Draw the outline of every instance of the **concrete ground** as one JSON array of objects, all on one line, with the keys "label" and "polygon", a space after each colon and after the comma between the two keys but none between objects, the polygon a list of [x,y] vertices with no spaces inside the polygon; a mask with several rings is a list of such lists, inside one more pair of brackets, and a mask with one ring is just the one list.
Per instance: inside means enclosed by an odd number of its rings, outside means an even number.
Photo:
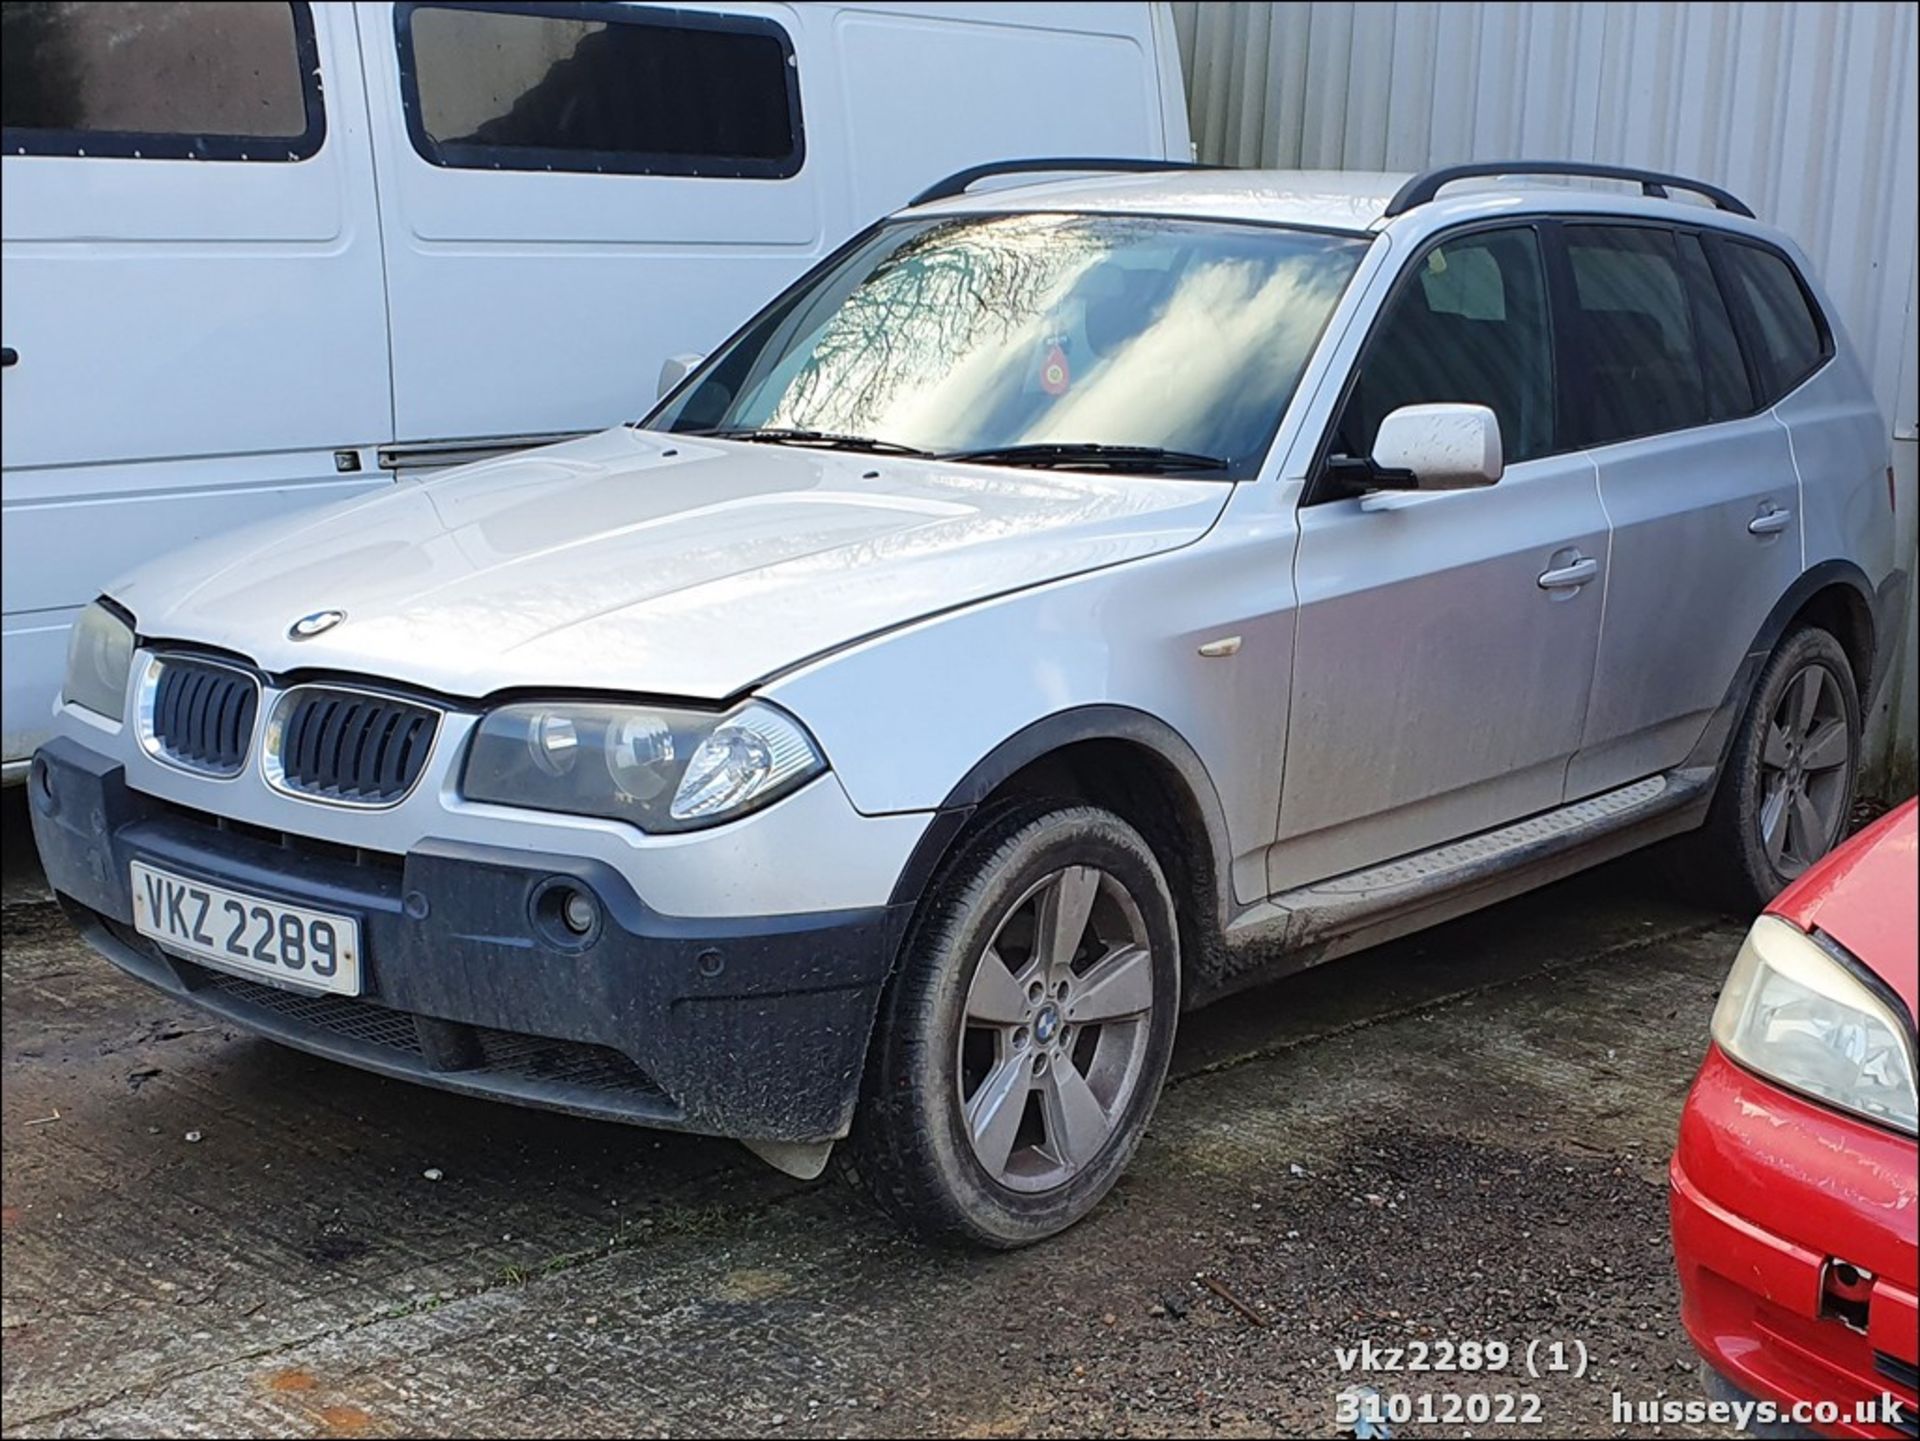
[{"label": "concrete ground", "polygon": [[[1537,1426],[1403,1424],[1394,1434],[1618,1435],[1610,1399],[1698,1395],[1696,1361],[1679,1327],[1667,1232],[1663,1166],[1739,926],[1668,901],[1632,861],[1187,1017],[1172,1080],[1133,1170],[1097,1215],[1058,1241],[1012,1256],[930,1252],[901,1237],[836,1182],[792,1183],[726,1143],[659,1135],[468,1100],[371,1077],[247,1037],[122,978],[80,946],[37,882],[13,792],[7,799],[4,947],[4,1428],[7,1435],[251,1434],[1164,1435],[1336,1434],[1335,1399],[1351,1385],[1444,1398],[1513,1392],[1540,1408]],[[1513,1361],[1495,1376],[1343,1374],[1336,1353],[1365,1340],[1398,1347],[1414,1339],[1507,1342]],[[1527,1376],[1522,1357],[1531,1341],[1585,1346],[1586,1374]]]}]

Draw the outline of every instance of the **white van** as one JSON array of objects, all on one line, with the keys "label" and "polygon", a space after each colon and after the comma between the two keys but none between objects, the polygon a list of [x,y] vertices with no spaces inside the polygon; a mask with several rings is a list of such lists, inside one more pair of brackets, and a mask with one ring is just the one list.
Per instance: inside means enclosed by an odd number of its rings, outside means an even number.
[{"label": "white van", "polygon": [[[4,763],[12,780],[48,728],[72,617],[116,575],[158,550],[421,471],[619,422],[646,410],[667,357],[710,349],[781,287],[857,229],[959,167],[1019,155],[1189,157],[1190,143],[1172,21],[1165,4],[470,3],[460,0],[347,3],[13,3],[0,8],[4,270]],[[393,567],[419,563],[396,545]]]}]

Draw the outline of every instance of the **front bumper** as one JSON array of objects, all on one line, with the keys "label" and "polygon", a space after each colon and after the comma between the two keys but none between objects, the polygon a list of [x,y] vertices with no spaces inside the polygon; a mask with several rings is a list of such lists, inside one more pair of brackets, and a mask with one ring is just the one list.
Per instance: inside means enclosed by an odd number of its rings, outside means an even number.
[{"label": "front bumper", "polygon": [[[1670,1168],[1670,1212],[1685,1326],[1696,1348],[1714,1372],[1740,1394],[1788,1406],[1838,1402],[1845,1415],[1812,1431],[1837,1436],[1890,1437],[1920,1435],[1915,1427],[1916,1243],[1911,1229],[1916,1167],[1911,1142],[1774,1088],[1735,1065],[1713,1047],[1682,1113],[1679,1143]],[[1828,1268],[1844,1261],[1872,1274],[1863,1326],[1838,1315],[1828,1292]],[[1888,1392],[1902,1404],[1892,1426],[1856,1420]]]},{"label": "front bumper", "polygon": [[[610,1119],[747,1139],[806,1142],[839,1138],[850,1124],[875,1011],[910,906],[900,905],[778,916],[677,919],[650,910],[619,870],[598,859],[427,837],[400,854],[369,852],[220,819],[130,788],[120,762],[60,736],[37,752],[28,785],[35,836],[50,885],[93,946],[127,973],[255,1032],[349,1064],[458,1091]],[[282,902],[354,915],[362,924],[364,994],[354,999],[283,989],[167,953],[133,930],[129,864],[134,860]],[[558,879],[593,892],[605,920],[585,942],[559,945],[535,917],[536,895]]]}]

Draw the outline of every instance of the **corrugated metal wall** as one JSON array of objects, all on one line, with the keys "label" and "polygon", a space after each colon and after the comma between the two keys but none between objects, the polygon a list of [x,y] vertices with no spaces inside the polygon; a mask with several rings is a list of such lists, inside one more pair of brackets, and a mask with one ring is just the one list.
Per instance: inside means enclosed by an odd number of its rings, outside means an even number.
[{"label": "corrugated metal wall", "polygon": [[[1692,174],[1721,183],[1806,246],[1874,378],[1876,393],[1893,426],[1903,489],[1900,523],[1908,557],[1915,549],[1916,354],[1916,216],[1920,211],[1920,8],[1903,0],[1869,3],[1224,3],[1173,4],[1186,69],[1193,133],[1201,159],[1237,165],[1404,170],[1460,160],[1508,157],[1592,159]],[[1910,790],[1916,714],[1912,616],[1902,646],[1906,661],[1876,722],[1875,751]]]}]

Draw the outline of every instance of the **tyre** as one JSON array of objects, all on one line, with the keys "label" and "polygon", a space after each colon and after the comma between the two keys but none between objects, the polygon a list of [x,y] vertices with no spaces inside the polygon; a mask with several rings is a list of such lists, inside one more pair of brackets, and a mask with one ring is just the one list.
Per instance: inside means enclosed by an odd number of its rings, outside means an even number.
[{"label": "tyre", "polygon": [[1828,631],[1804,625],[1789,632],[1763,668],[1731,746],[1706,823],[1689,848],[1690,881],[1706,885],[1707,898],[1743,916],[1758,910],[1842,839],[1848,823],[1859,760],[1862,724],[1857,684],[1846,652]]},{"label": "tyre", "polygon": [[994,1250],[1018,1247],[1058,1233],[1088,1214],[1114,1184],[1141,1140],[1164,1078],[1178,1017],[1179,959],[1173,903],[1161,868],[1142,836],[1109,811],[1084,805],[1028,801],[986,816],[941,871],[910,927],[899,966],[883,1000],[854,1131],[842,1153],[854,1178],[893,1216],[924,1237]]}]

